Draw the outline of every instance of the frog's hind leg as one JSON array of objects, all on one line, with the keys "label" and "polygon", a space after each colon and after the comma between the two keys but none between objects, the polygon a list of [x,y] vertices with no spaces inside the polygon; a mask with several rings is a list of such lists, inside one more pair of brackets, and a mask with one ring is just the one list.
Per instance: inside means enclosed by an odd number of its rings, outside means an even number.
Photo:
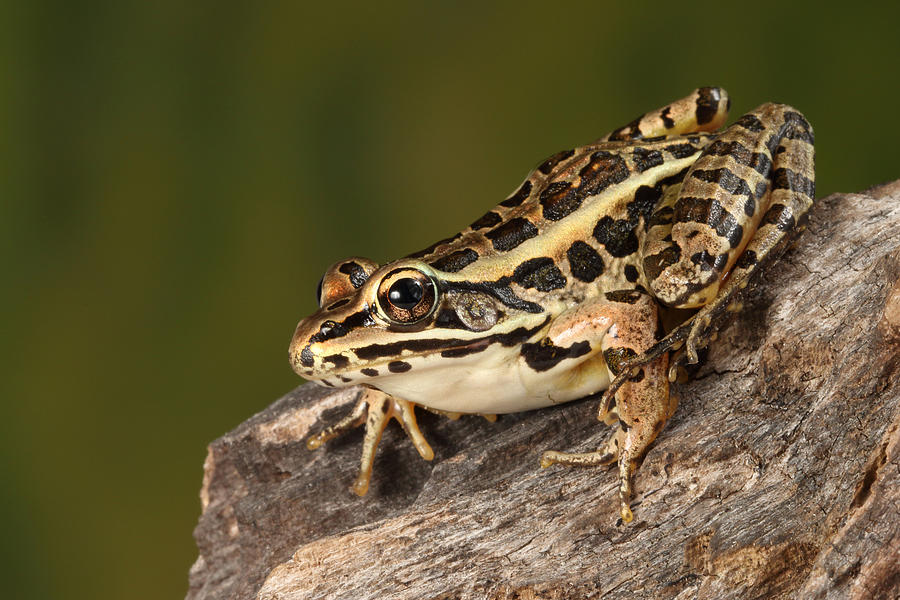
[{"label": "frog's hind leg", "polygon": [[804,117],[790,106],[769,103],[761,106],[739,119],[706,148],[686,175],[673,212],[670,233],[664,237],[665,227],[652,228],[645,241],[643,271],[652,292],[663,303],[676,308],[704,307],[694,318],[691,333],[685,337],[689,362],[697,362],[696,351],[703,341],[700,336],[728,306],[736,292],[745,287],[751,274],[757,271],[762,263],[774,257],[803,227],[806,215],[814,200],[814,158],[812,129]]},{"label": "frog's hind leg", "polygon": [[[751,276],[776,257],[805,226],[808,211],[814,202],[814,138],[812,128],[802,114],[787,105],[765,104],[739,119],[706,148],[685,177],[679,195],[672,206],[661,206],[651,218],[643,249],[642,273],[646,286],[661,302],[676,308],[703,307],[692,318],[678,327],[642,355],[628,361],[628,369],[652,361],[670,350],[681,348],[679,356],[673,359],[670,380],[674,380],[674,367],[682,362],[697,363],[697,355],[727,311],[739,308],[738,295],[746,286]],[[626,379],[621,374],[611,384],[605,395],[610,397]]]},{"label": "frog's hind leg", "polygon": [[693,133],[703,131],[714,131],[720,128],[726,120],[730,102],[727,92],[719,87],[704,87],[697,89],[690,95],[661,108],[644,114],[600,139],[599,142],[612,141],[626,141],[652,137]]},{"label": "frog's hind leg", "polygon": [[364,422],[366,426],[359,470],[357,477],[351,489],[360,497],[367,493],[376,451],[384,430],[390,420],[394,418],[400,423],[422,458],[431,461],[434,456],[433,451],[419,429],[414,412],[415,404],[389,395],[375,389],[367,388],[350,413],[338,422],[319,433],[307,439],[307,447],[312,450],[318,448],[327,441],[343,434],[360,425]]},{"label": "frog's hind leg", "polygon": [[[618,423],[618,428],[603,448],[595,452],[584,453],[544,452],[540,464],[545,467],[555,464],[582,466],[618,463],[620,486],[620,513],[624,522],[630,522],[633,517],[629,504],[632,493],[633,476],[642,457],[675,409],[675,398],[670,396],[666,374],[668,356],[664,354],[651,363],[642,365],[632,372],[623,373],[623,366],[628,359],[638,355],[653,345],[658,335],[657,305],[649,295],[638,290],[621,290],[606,293],[606,302],[600,302],[579,308],[572,320],[581,319],[578,326],[585,330],[601,328],[604,333],[599,342],[605,364],[601,368],[607,369],[611,378],[622,373],[629,378],[613,397],[606,398],[599,410],[598,419],[609,424]],[[571,341],[562,335],[550,340],[554,345],[562,346]]]}]

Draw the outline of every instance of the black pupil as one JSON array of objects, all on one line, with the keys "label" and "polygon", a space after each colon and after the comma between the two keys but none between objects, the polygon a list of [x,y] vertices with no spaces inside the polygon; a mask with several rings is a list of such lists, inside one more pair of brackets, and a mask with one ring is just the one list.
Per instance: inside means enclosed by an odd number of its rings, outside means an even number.
[{"label": "black pupil", "polygon": [[424,290],[421,282],[412,278],[404,278],[395,282],[390,288],[388,292],[388,299],[392,305],[398,308],[406,310],[410,310],[416,306],[421,300],[424,294]]}]

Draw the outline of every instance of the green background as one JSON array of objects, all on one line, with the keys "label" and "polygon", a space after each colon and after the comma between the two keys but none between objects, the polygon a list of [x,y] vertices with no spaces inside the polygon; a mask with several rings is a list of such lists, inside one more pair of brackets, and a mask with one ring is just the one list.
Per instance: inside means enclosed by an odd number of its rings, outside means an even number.
[{"label": "green background", "polygon": [[552,153],[592,139],[701,85],[722,85],[733,97],[732,118],[767,100],[789,102],[804,112],[816,128],[819,194],[859,190],[900,176],[895,157],[900,128],[897,110],[900,9],[793,3],[450,3],[334,3],[335,9],[298,3],[144,2],[4,2],[0,8],[0,232],[2,356],[0,425],[3,595],[9,598],[179,598],[187,591],[187,571],[197,554],[190,534],[200,511],[198,496],[206,444],[301,382],[287,365],[286,348],[296,321],[314,308],[314,289],[323,270],[333,261],[357,253],[380,261],[409,253],[457,231],[512,191],[531,167]]}]

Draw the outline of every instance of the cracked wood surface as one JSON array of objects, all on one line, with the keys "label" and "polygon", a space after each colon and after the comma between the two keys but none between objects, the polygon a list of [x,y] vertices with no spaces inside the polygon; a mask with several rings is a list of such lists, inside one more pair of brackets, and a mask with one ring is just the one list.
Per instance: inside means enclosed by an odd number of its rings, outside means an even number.
[{"label": "cracked wood surface", "polygon": [[348,491],[358,465],[361,431],[310,453],[303,438],[346,412],[358,391],[301,386],[210,445],[201,494],[203,513],[194,534],[200,554],[190,573],[189,599],[436,598],[897,598],[900,592],[900,187],[899,181],[858,194],[834,195],[819,201],[799,242],[748,291],[744,310],[710,347],[707,361],[688,384],[672,386],[681,403],[636,475],[635,521],[626,527],[617,521],[617,478],[613,469],[538,468],[543,449],[589,450],[602,444],[610,430],[595,420],[595,399],[500,418],[494,425],[473,416],[452,422],[421,411],[420,422],[437,455],[432,464],[422,461],[396,425],[385,432],[368,497],[360,499]]}]

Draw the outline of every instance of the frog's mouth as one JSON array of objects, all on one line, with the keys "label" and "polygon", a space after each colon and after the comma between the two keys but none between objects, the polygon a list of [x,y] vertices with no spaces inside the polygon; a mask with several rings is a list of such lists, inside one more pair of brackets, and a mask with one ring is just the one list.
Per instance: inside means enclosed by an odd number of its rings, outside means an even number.
[{"label": "frog's mouth", "polygon": [[[533,327],[520,326],[475,338],[447,337],[420,337],[423,332],[418,332],[416,336],[387,343],[372,343],[355,347],[345,339],[339,348],[329,340],[317,341],[314,335],[295,335],[290,348],[290,361],[295,372],[308,379],[347,383],[356,383],[368,379],[406,372],[416,363],[438,357],[443,360],[461,359],[482,353],[493,346],[510,348],[516,347],[538,335],[549,324],[551,316],[547,315]],[[310,329],[305,327],[304,332]]]}]

